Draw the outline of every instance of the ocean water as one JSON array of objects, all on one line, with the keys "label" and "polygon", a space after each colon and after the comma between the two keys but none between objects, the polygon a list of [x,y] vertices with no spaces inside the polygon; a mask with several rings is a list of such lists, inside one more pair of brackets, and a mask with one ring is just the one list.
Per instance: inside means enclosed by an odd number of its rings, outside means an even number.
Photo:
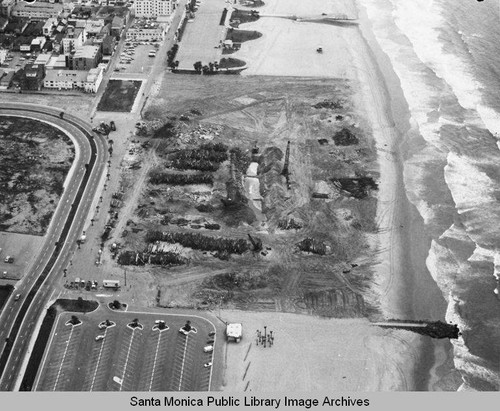
[{"label": "ocean water", "polygon": [[454,364],[463,379],[460,390],[500,390],[500,297],[494,293],[500,278],[500,0],[447,0],[358,0],[359,6],[365,8],[379,46],[389,58],[398,77],[409,109],[411,126],[403,146],[405,159],[404,178],[408,197],[418,210],[433,241],[427,259],[427,267],[448,302],[446,319],[459,324],[463,334],[459,341],[453,341]]}]

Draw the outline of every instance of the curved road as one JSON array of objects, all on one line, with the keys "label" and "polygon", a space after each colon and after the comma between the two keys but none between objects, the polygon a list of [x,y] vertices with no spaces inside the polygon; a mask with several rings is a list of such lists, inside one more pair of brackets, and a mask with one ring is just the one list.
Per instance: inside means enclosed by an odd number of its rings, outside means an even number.
[{"label": "curved road", "polygon": [[[70,178],[66,180],[65,188],[46,234],[43,247],[18,285],[14,293],[21,293],[21,299],[15,302],[12,295],[0,316],[0,338],[2,350],[0,360],[0,391],[12,391],[22,366],[36,324],[53,293],[54,287],[63,274],[63,269],[68,266],[72,251],[76,245],[76,241],[81,234],[101,177],[106,165],[107,155],[106,141],[104,137],[93,132],[90,125],[80,118],[64,113],[64,119],[60,118],[61,109],[29,104],[1,102],[0,115],[19,116],[26,117],[51,123],[61,128],[72,136],[76,154],[75,159],[76,165]],[[93,164],[86,186],[81,188],[86,173],[86,164]],[[62,235],[63,244],[56,245]],[[13,327],[16,322],[19,327]]]}]

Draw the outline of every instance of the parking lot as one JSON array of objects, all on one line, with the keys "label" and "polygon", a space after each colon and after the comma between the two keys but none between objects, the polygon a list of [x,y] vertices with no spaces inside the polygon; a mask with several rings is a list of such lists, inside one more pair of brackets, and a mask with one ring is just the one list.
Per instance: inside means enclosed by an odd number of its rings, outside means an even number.
[{"label": "parking lot", "polygon": [[126,43],[120,55],[115,57],[117,61],[114,72],[112,76],[114,78],[120,78],[119,74],[137,74],[150,75],[154,62],[157,57],[149,57],[149,53],[154,50],[155,52],[160,46],[161,42],[143,42],[141,43]]},{"label": "parking lot", "polygon": [[1,66],[1,68],[7,71],[16,70],[16,71],[22,68],[27,64],[35,62],[36,56],[41,53],[18,52],[8,51],[7,58]]},{"label": "parking lot", "polygon": [[[194,316],[116,312],[100,309],[93,313],[76,314],[81,321],[78,326],[66,325],[72,314],[64,313],[60,315],[54,327],[35,385],[35,391],[201,391],[210,390],[212,366],[204,366],[218,360],[212,358],[213,352],[204,352],[204,347],[211,345],[215,347],[215,337],[209,336],[210,332],[215,330],[214,325],[206,319]],[[178,331],[185,325],[187,320],[191,321],[193,329],[186,335]],[[98,325],[108,319],[113,325],[100,329]],[[160,329],[157,321],[165,321],[166,329]],[[137,318],[138,324],[132,323]]]}]

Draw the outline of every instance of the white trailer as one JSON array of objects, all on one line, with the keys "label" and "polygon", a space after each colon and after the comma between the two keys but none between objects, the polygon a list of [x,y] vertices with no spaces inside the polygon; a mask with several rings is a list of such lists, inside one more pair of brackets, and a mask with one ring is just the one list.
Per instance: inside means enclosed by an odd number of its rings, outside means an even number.
[{"label": "white trailer", "polygon": [[228,323],[226,327],[226,335],[227,341],[231,341],[232,340],[238,343],[239,343],[242,337],[242,324],[240,323]]},{"label": "white trailer", "polygon": [[103,287],[108,288],[115,288],[115,289],[120,287],[120,283],[119,280],[103,280]]}]

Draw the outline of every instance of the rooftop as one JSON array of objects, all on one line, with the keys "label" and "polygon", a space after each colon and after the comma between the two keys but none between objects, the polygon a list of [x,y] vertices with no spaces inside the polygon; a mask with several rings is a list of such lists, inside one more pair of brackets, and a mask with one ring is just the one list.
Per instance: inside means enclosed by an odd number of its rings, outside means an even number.
[{"label": "rooftop", "polygon": [[18,3],[14,6],[15,10],[22,11],[62,11],[63,5],[59,3],[50,3],[40,2],[30,3],[22,2]]},{"label": "rooftop", "polygon": [[74,54],[73,57],[76,58],[93,58],[97,55],[99,51],[99,47],[97,46],[90,45],[86,45],[76,49]]},{"label": "rooftop", "polygon": [[82,70],[50,70],[46,72],[45,81],[69,81],[82,82],[87,80],[88,71]]}]

